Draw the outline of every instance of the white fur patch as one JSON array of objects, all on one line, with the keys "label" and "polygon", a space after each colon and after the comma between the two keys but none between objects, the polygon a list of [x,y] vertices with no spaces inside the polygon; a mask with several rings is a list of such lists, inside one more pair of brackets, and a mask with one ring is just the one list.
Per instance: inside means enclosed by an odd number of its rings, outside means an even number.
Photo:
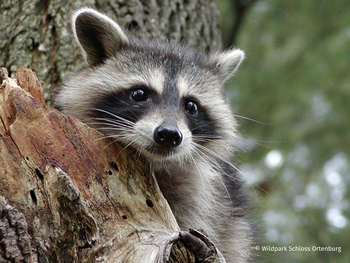
[{"label": "white fur patch", "polygon": [[160,69],[149,69],[146,76],[145,76],[147,84],[147,86],[151,87],[153,89],[160,95],[162,95],[163,89],[164,91],[165,79],[164,72]]},{"label": "white fur patch", "polygon": [[179,92],[179,96],[182,98],[187,97],[188,95],[188,81],[183,77],[179,76],[177,82],[177,87]]}]

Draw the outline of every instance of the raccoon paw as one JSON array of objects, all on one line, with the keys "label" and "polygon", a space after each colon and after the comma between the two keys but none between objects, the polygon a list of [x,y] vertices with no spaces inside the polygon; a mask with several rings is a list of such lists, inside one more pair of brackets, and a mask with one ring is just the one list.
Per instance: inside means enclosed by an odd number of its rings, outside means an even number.
[{"label": "raccoon paw", "polygon": [[181,231],[179,234],[180,239],[185,246],[186,247],[193,253],[196,258],[196,262],[205,263],[211,263],[215,261],[216,257],[217,257],[215,248],[213,244],[200,232],[196,230],[190,228],[189,232],[185,231]]}]

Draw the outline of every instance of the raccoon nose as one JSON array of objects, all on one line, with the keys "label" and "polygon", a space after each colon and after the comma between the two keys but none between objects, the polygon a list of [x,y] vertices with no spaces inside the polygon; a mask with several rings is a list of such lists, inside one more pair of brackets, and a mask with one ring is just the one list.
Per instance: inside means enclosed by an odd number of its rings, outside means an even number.
[{"label": "raccoon nose", "polygon": [[154,135],[154,139],[157,144],[165,148],[174,148],[180,145],[182,141],[183,136],[181,132],[177,127],[166,125],[161,125],[155,129]]}]

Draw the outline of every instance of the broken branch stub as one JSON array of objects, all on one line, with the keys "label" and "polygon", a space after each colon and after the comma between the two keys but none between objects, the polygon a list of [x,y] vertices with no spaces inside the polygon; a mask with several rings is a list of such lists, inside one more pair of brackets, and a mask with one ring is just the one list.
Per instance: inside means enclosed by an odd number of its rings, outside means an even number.
[{"label": "broken branch stub", "polygon": [[1,69],[0,107],[0,262],[131,262],[225,262],[220,253],[210,241],[198,231],[181,232],[167,203],[160,191],[146,161],[132,150],[104,138],[102,134],[71,117],[63,115],[55,109],[45,106],[39,82],[33,72],[22,67],[16,74],[17,79],[8,78],[5,71]]}]

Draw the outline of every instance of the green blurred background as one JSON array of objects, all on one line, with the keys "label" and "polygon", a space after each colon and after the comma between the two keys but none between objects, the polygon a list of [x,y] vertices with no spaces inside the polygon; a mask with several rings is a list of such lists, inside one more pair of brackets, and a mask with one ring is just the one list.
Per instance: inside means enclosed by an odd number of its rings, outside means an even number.
[{"label": "green blurred background", "polygon": [[[272,0],[250,1],[219,0],[224,47],[236,46],[244,50],[247,57],[234,79],[227,87],[229,97],[241,126],[241,135],[238,154],[241,169],[252,191],[252,197],[263,226],[262,238],[256,243],[261,247],[257,262],[350,262],[350,203],[350,161],[350,0],[323,1],[309,0]],[[263,246],[287,247],[287,252],[262,252]],[[341,252],[323,252],[311,251],[317,247],[329,247],[341,247]],[[294,250],[312,250],[295,252]]]}]

